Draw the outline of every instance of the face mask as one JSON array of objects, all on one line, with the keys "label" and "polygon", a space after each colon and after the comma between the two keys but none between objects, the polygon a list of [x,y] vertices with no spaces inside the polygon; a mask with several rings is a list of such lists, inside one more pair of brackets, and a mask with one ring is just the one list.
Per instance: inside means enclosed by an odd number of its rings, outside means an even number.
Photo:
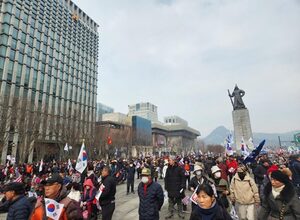
[{"label": "face mask", "polygon": [[141,178],[141,181],[145,184],[149,181],[148,177],[144,176]]},{"label": "face mask", "polygon": [[130,164],[130,167],[133,167],[133,164]]},{"label": "face mask", "polygon": [[199,176],[201,176],[202,171],[201,173],[201,171],[196,171],[196,175]]},{"label": "face mask", "polygon": [[221,172],[216,172],[214,175],[214,177],[218,179],[219,178],[221,177]]},{"label": "face mask", "polygon": [[239,178],[242,180],[244,180],[244,178],[246,175],[246,173],[238,173]]}]

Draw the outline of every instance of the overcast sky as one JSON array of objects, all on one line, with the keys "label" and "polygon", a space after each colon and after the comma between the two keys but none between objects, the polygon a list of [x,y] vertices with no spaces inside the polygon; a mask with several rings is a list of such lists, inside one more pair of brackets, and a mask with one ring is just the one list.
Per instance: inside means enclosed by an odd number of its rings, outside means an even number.
[{"label": "overcast sky", "polygon": [[150,102],[158,106],[158,114],[160,120],[169,115],[177,115],[188,121],[190,126],[199,130],[205,136],[218,126],[223,125],[232,130],[232,107],[227,93],[227,89],[233,90],[235,84],[247,92],[243,100],[250,112],[252,130],[258,132],[282,132],[300,129],[300,0],[158,0],[74,0],[75,3],[100,25],[99,77],[98,101],[114,108],[116,112],[128,113],[128,104],[140,102]]}]

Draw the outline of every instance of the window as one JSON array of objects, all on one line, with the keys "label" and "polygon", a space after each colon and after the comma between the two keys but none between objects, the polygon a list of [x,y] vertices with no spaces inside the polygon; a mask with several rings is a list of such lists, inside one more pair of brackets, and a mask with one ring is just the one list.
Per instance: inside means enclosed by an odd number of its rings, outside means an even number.
[{"label": "window", "polygon": [[7,48],[6,46],[0,46],[0,56],[4,56],[5,57],[6,56],[6,52]]},{"label": "window", "polygon": [[3,22],[5,22],[10,23],[11,17],[11,15],[7,13],[5,13],[3,17]]},{"label": "window", "polygon": [[10,56],[9,56],[11,60],[15,60],[15,57],[16,51],[12,50],[10,52]]},{"label": "window", "polygon": [[29,85],[30,73],[30,69],[31,68],[27,67],[26,66],[25,77],[24,87],[28,87]]},{"label": "window", "polygon": [[5,58],[1,57],[0,58],[0,81],[2,79],[3,75],[4,66]]},{"label": "window", "polygon": [[15,16],[18,18],[20,18],[21,10],[18,8],[16,8],[15,12]]},{"label": "window", "polygon": [[19,53],[18,60],[19,63],[23,63],[23,61],[24,55],[21,53]]},{"label": "window", "polygon": [[14,28],[13,29],[12,35],[14,39],[18,39],[18,29]]},{"label": "window", "polygon": [[18,28],[19,26],[19,19],[15,17],[13,20],[13,22],[12,22],[14,26]]},{"label": "window", "polygon": [[17,47],[17,40],[16,39],[12,39],[11,43],[11,47],[12,49],[16,49]]},{"label": "window", "polygon": [[0,44],[5,45],[7,45],[8,41],[8,36],[6,35],[1,35],[0,40]]},{"label": "window", "polygon": [[5,3],[4,7],[4,11],[9,12],[11,13],[12,11],[13,5],[11,3],[7,2],[8,3]]},{"label": "window", "polygon": [[1,32],[7,34],[8,35],[9,34],[9,30],[10,26],[7,24],[2,24],[2,27]]}]

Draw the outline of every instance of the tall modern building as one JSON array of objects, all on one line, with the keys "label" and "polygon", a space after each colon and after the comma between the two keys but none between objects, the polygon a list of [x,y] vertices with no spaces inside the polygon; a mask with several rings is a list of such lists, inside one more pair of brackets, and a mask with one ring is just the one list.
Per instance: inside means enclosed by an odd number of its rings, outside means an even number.
[{"label": "tall modern building", "polygon": [[97,103],[97,105],[96,112],[97,110],[96,117],[96,122],[101,121],[102,121],[102,118],[103,114],[112,113],[114,112],[114,109],[108,106],[101,103]]},{"label": "tall modern building", "polygon": [[156,122],[158,121],[157,106],[154,105],[148,102],[146,103],[139,103],[127,106],[129,107],[129,111],[128,115],[131,116],[139,116],[146,119],[150,120],[152,122]]},{"label": "tall modern building", "polygon": [[[28,153],[31,160],[34,152],[38,152],[37,143],[54,143],[77,142],[79,138],[89,139],[94,128],[96,113],[96,104],[98,61],[98,47],[99,41],[98,24],[94,21],[76,5],[70,0],[0,0],[0,125],[2,122],[2,132],[0,131],[0,146],[2,150],[2,164],[7,154],[24,159]],[[24,119],[13,118],[18,113],[24,113]],[[14,110],[14,103],[18,108]],[[7,109],[7,104],[12,107]]]}]

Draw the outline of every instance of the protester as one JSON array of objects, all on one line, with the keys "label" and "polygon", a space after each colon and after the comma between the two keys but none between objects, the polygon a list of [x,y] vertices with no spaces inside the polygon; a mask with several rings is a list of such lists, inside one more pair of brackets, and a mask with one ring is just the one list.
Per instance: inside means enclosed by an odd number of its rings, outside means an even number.
[{"label": "protester", "polygon": [[32,206],[25,195],[24,194],[25,192],[23,183],[12,182],[5,185],[3,190],[5,194],[6,201],[8,202],[8,209],[7,220],[26,220],[29,218],[32,208]]},{"label": "protester", "polygon": [[190,220],[230,220],[232,219],[225,209],[220,205],[218,203],[213,189],[210,184],[208,184],[204,183],[199,186],[196,191],[197,197],[196,201],[198,205],[196,205],[196,206],[192,212],[190,218]]},{"label": "protester", "polygon": [[300,197],[300,154],[298,154],[296,155],[291,157],[291,159],[289,167],[292,173],[292,182],[297,192],[299,199]]},{"label": "protester", "polygon": [[169,159],[169,165],[166,171],[165,182],[165,190],[167,191],[169,200],[169,207],[168,209],[169,213],[166,219],[169,219],[173,218],[175,209],[174,207],[176,203],[178,208],[177,213],[179,218],[184,219],[182,201],[181,201],[183,197],[185,188],[186,188],[186,179],[184,173],[184,169],[178,166],[175,156],[170,156]]},{"label": "protester", "polygon": [[[203,164],[197,161],[194,167],[194,176],[191,180],[189,185],[189,189],[193,192],[197,189],[198,186],[205,183],[208,184],[213,184],[213,181],[210,179],[208,177],[203,171]],[[196,205],[193,202],[192,205],[192,210],[194,209]]]},{"label": "protester", "polygon": [[[57,173],[55,173],[41,183],[44,185],[44,190],[45,198],[53,199],[54,200],[64,205],[62,212],[60,216],[59,220],[69,220],[67,219],[81,220],[82,218],[82,213],[79,207],[79,203],[67,197],[67,191],[65,186],[63,186],[63,180],[61,176]],[[44,219],[46,214],[45,208],[45,204],[44,197],[43,199],[42,197],[38,199],[30,218],[30,220],[39,220]]]},{"label": "protester", "polygon": [[102,170],[101,174],[102,182],[104,188],[99,199],[99,203],[101,207],[102,213],[102,219],[105,220],[111,220],[115,209],[115,201],[116,187],[116,183],[115,179],[111,176],[110,177],[111,171],[111,170],[109,166],[105,166]]},{"label": "protester", "polygon": [[70,184],[70,191],[68,195],[69,198],[75,200],[75,201],[80,202],[81,199],[80,186],[78,183],[74,182]]},{"label": "protester", "polygon": [[142,176],[141,182],[138,187],[138,194],[140,202],[139,205],[139,219],[142,220],[159,220],[159,212],[163,204],[164,200],[164,196],[163,191],[161,185],[156,182],[153,182],[150,169],[146,168],[144,168],[141,173],[141,178]]},{"label": "protester", "polygon": [[216,165],[211,168],[212,179],[213,178],[218,196],[219,202],[227,209],[230,207],[228,198],[226,197],[230,194],[229,191],[229,185],[227,181],[228,180],[223,179],[221,173],[222,172],[220,168]]},{"label": "protester", "polygon": [[84,187],[82,199],[81,203],[81,207],[84,207],[85,211],[86,209],[88,214],[88,219],[97,219],[97,209],[95,195],[96,197],[97,190],[94,186],[94,185],[91,179],[86,179],[84,183]]},{"label": "protester", "polygon": [[227,173],[229,177],[230,181],[231,181],[237,170],[238,166],[238,164],[234,156],[232,155],[230,155],[228,160],[226,162],[227,169]]},{"label": "protester", "polygon": [[265,198],[259,211],[258,220],[273,219],[296,220],[300,219],[300,201],[297,197],[297,195],[291,182],[287,175],[282,172],[278,170],[271,173],[271,181],[265,188],[264,192]]},{"label": "protester", "polygon": [[131,191],[134,195],[135,191],[134,193],[134,184],[135,168],[132,160],[129,165],[126,169],[127,177],[127,195],[129,194],[130,188],[131,190]]},{"label": "protester", "polygon": [[233,177],[230,186],[230,197],[231,201],[236,208],[237,212],[237,214],[240,220],[255,220],[255,208],[259,206],[260,200],[257,186],[256,185],[253,178],[248,174],[246,166],[240,165],[237,170],[237,172]]}]

